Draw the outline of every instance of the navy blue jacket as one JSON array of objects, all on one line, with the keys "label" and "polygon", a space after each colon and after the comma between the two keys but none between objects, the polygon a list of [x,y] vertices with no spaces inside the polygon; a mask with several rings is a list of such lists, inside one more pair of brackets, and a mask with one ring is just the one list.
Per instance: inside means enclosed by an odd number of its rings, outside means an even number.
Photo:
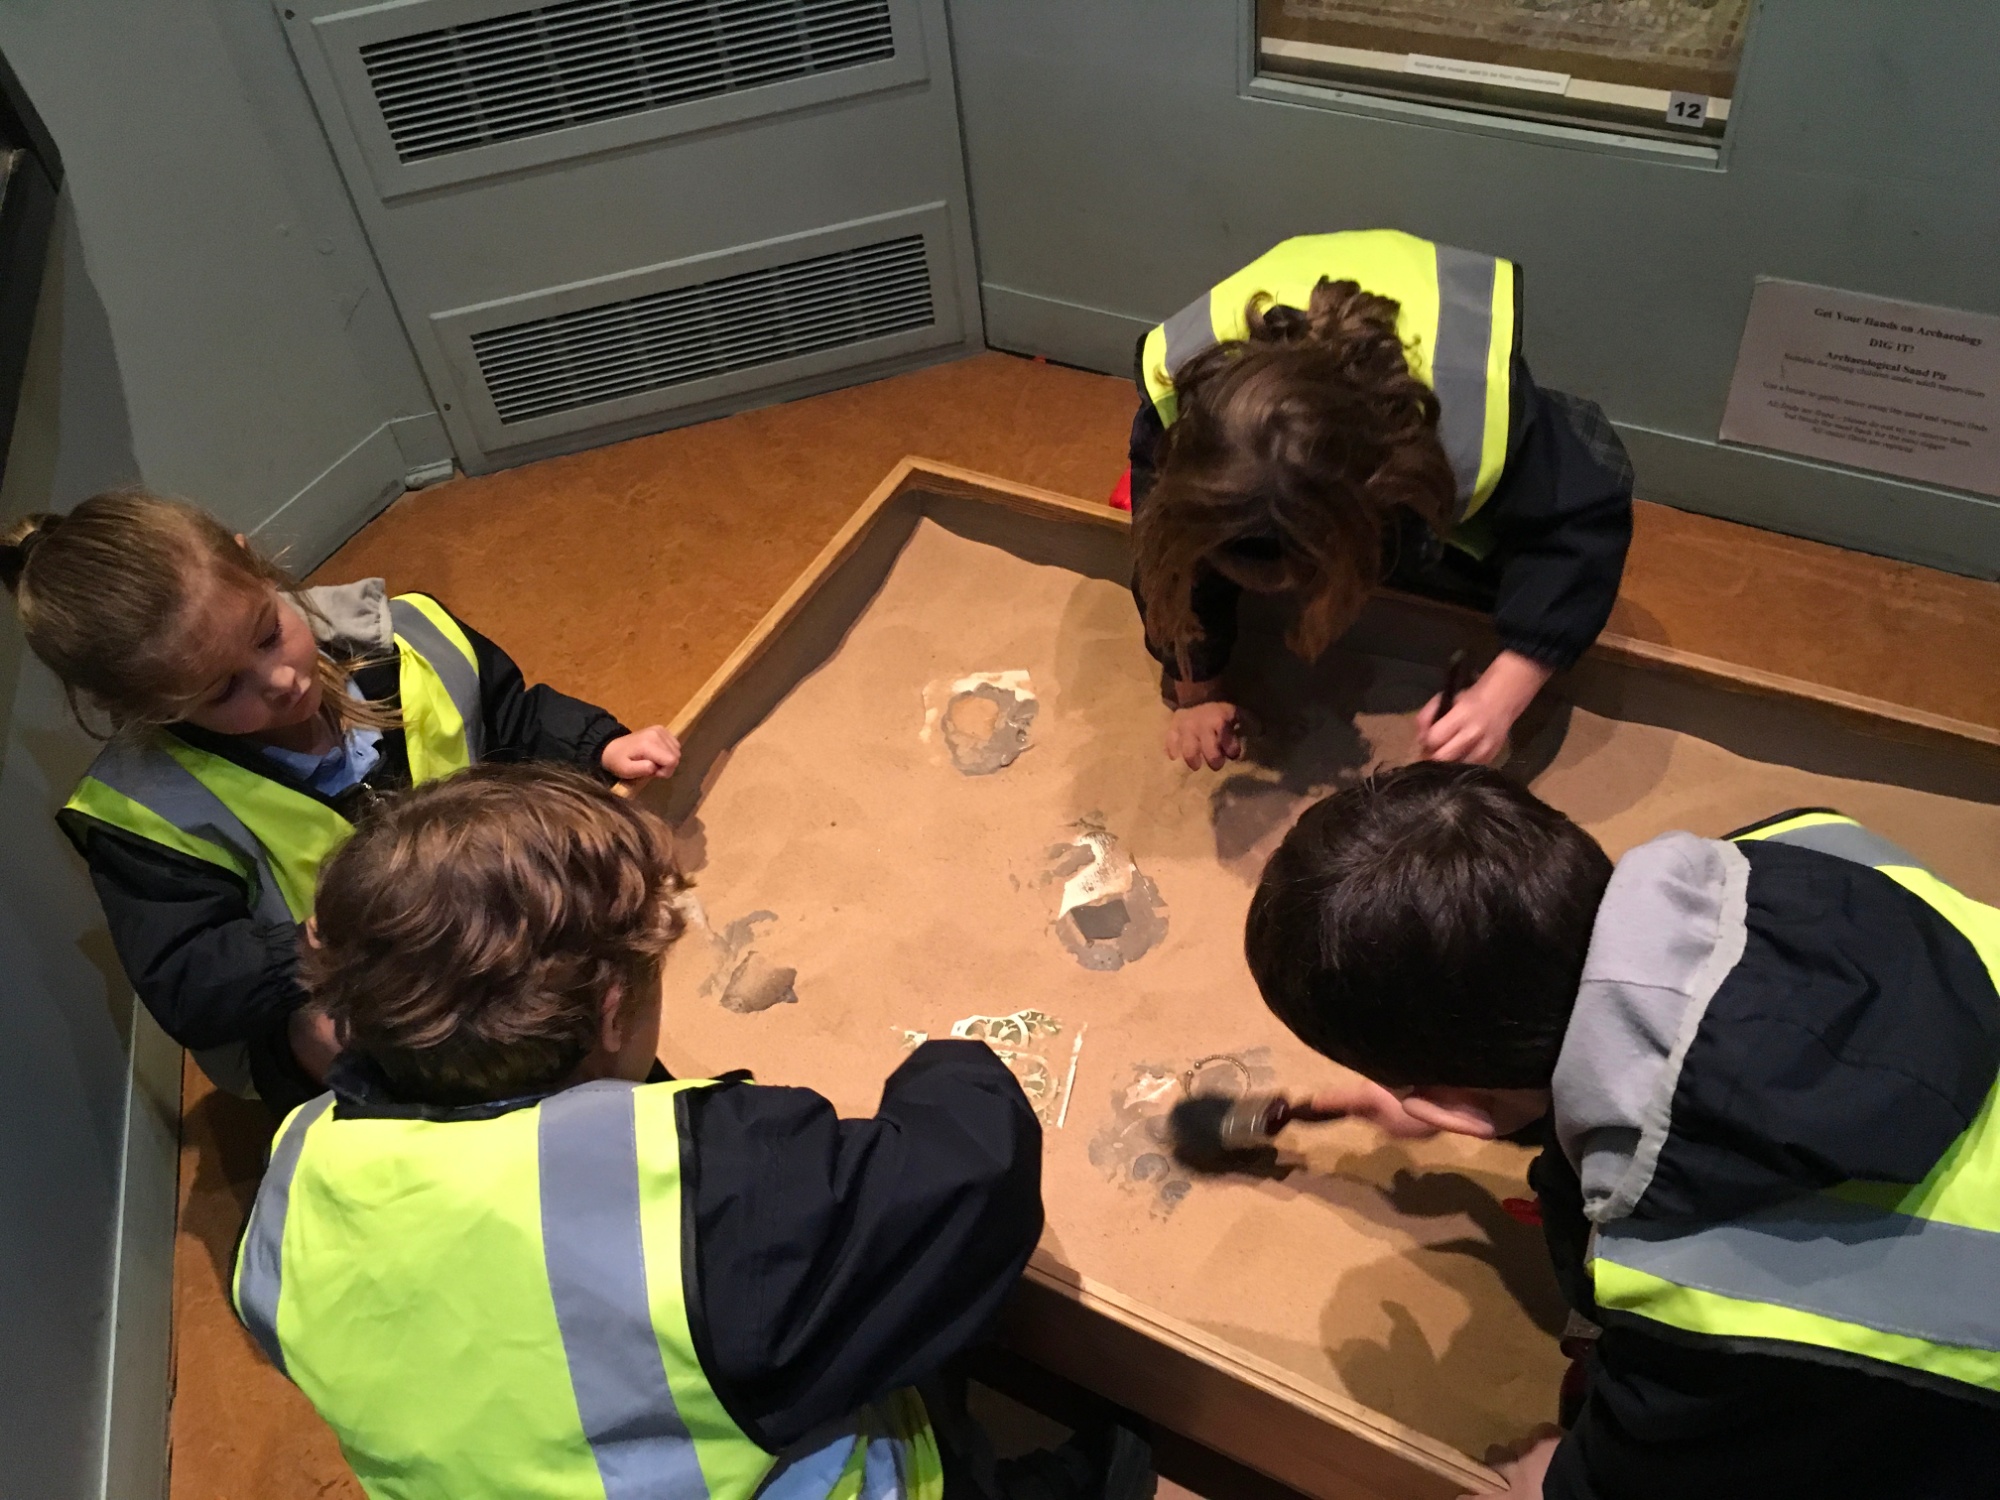
[{"label": "navy blue jacket", "polygon": [[[1626,855],[1601,908],[1555,1080],[1555,1137],[1531,1171],[1558,1277],[1573,1308],[1605,1329],[1591,1360],[1588,1394],[1544,1486],[1548,1500],[1685,1500],[1689,1496],[1803,1497],[1854,1496],[1963,1500],[2000,1494],[2000,1404],[1961,1384],[1811,1346],[1705,1337],[1595,1304],[1585,1256],[1593,1222],[1716,1223],[1847,1181],[1920,1182],[1978,1114],[2000,1073],[2000,996],[1972,944],[1931,907],[1878,870],[1814,848],[1759,841],[1729,844],[1670,833]],[[1682,1057],[1670,1049],[1692,1002],[1700,1019]],[[1734,942],[1742,952],[1716,982],[1710,958]],[[1966,1286],[1940,1292],[1991,1300],[2000,1286]],[[1663,1118],[1646,1101],[1671,1101]]]}]

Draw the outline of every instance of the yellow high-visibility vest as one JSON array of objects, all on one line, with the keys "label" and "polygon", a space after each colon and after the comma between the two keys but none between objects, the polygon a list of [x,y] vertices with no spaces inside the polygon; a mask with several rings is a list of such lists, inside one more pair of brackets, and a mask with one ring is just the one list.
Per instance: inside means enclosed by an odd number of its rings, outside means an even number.
[{"label": "yellow high-visibility vest", "polygon": [[909,1389],[861,1411],[803,1452],[777,1456],[757,1446],[730,1417],[703,1370],[690,1328],[677,1097],[708,1082],[590,1082],[488,1119],[343,1118],[330,1094],[297,1109],[281,1128],[239,1252],[231,1299],[254,1339],[327,1420],[370,1500],[446,1500],[501,1495],[530,1500],[639,1496],[697,1500],[942,1500],[944,1475],[923,1400]]},{"label": "yellow high-visibility vest", "polygon": [[1492,494],[1506,462],[1509,437],[1512,365],[1518,322],[1515,267],[1505,259],[1443,246],[1400,231],[1367,229],[1287,239],[1152,330],[1141,348],[1141,373],[1149,397],[1167,426],[1178,416],[1173,376],[1194,356],[1218,344],[1247,339],[1252,304],[1305,308],[1320,280],[1353,280],[1364,290],[1394,300],[1399,306],[1397,322],[1410,372],[1434,391],[1441,406],[1439,435],[1455,476],[1458,523],[1469,521]]}]

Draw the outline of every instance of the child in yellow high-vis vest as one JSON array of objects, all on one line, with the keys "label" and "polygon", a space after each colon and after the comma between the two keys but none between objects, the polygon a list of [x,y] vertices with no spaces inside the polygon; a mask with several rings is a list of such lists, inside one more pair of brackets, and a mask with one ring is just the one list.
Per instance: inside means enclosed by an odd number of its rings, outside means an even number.
[{"label": "child in yellow high-vis vest", "polygon": [[109,741],[58,820],[88,864],[117,952],[142,1002],[220,1085],[284,1110],[313,1092],[332,1050],[324,1022],[303,1006],[295,950],[319,863],[378,792],[443,775],[479,759],[554,759],[618,780],[670,774],[679,748],[658,725],[632,734],[606,712],[542,686],[528,687],[507,654],[425,595],[387,598],[380,580],[309,590],[196,506],[128,489],[91,497],[66,515],[30,515],[0,537],[0,579],[14,595],[28,645],[62,682],[85,730]]},{"label": "child in yellow high-vis vest", "polygon": [[1504,750],[1511,726],[1553,673],[1572,664],[1604,628],[1617,594],[1631,532],[1632,468],[1619,437],[1596,404],[1536,385],[1521,354],[1521,274],[1514,263],[1385,229],[1298,236],[1283,242],[1155,328],[1140,342],[1129,489],[1136,556],[1134,590],[1170,708],[1166,753],[1215,770],[1243,752],[1227,669],[1235,649],[1237,601],[1244,590],[1289,596],[1292,649],[1312,660],[1345,631],[1380,582],[1492,612],[1500,649],[1450,706],[1435,698],[1417,713],[1418,744],[1429,759],[1490,762]]},{"label": "child in yellow high-vis vest", "polygon": [[1017,1081],[983,1043],[928,1041],[889,1075],[873,1117],[844,1119],[817,1093],[730,1076],[676,1081],[659,1065],[662,957],[683,928],[669,831],[653,814],[565,767],[487,765],[392,797],[325,865],[303,975],[345,1042],[322,1095],[282,1125],[236,1260],[231,1298],[255,1341],[317,1407],[373,1500],[444,1496],[677,1496],[756,1500],[1148,1500],[1153,1482],[1147,1444],[1116,1426],[1044,1454],[997,1463],[943,1373],[993,1319],[1040,1236],[1041,1128]]},{"label": "child in yellow high-vis vest", "polygon": [[1364,1077],[1328,1104],[1393,1127],[1532,1141],[1544,1149],[1529,1171],[1557,1277],[1578,1323],[1580,1391],[1565,1387],[1567,1436],[1542,1438],[1511,1468],[1509,1494],[1523,1500],[1642,1500],[1705,1496],[1902,1496],[1965,1500],[1996,1494],[2000,1436],[2000,911],[1965,896],[1885,837],[1827,809],[1787,812],[1719,839],[1669,831],[1611,861],[1587,833],[1519,785],[1483,767],[1415,764],[1363,783],[1309,808],[1268,863],[1247,917],[1245,956],[1268,1006],[1307,1044]]}]

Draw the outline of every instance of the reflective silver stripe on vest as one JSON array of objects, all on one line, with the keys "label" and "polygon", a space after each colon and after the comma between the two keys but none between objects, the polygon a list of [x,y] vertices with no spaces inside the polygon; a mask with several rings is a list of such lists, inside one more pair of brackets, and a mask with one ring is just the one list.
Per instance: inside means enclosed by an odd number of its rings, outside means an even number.
[{"label": "reflective silver stripe on vest", "polygon": [[823,1500],[834,1491],[859,1439],[849,1424],[841,1435],[829,1441],[813,1434],[797,1443],[793,1450],[783,1455],[758,1488],[756,1500]]},{"label": "reflective silver stripe on vest", "polygon": [[1850,823],[1811,824],[1758,839],[1754,837],[1744,841],[1779,843],[1810,849],[1874,868],[1885,866],[1908,867],[1928,871],[1927,867],[1899,846],[1859,825]]},{"label": "reflective silver stripe on vest", "polygon": [[583,1427],[609,1500],[702,1500],[708,1493],[691,1438],[672,1395],[651,1314],[641,1231],[634,1084],[600,1080],[564,1091],[539,1106],[539,1171],[544,1255],[564,1351]]},{"label": "reflective silver stripe on vest", "polygon": [[244,857],[255,869],[258,888],[253,894],[253,914],[262,921],[295,922],[261,842],[220,798],[171,755],[156,746],[114,742],[102,751],[87,773],[189,835],[223,846]]},{"label": "reflective silver stripe on vest", "polygon": [[477,668],[454,643],[415,605],[397,598],[389,602],[394,631],[405,638],[433,666],[463,721],[469,757],[475,763],[483,758],[483,722]]},{"label": "reflective silver stripe on vest", "polygon": [[1681,1226],[1628,1221],[1599,1232],[1597,1256],[1690,1289],[1779,1306],[1940,1344],[2000,1352],[2000,1234],[1894,1212],[1819,1194],[1691,1233]]},{"label": "reflective silver stripe on vest", "polygon": [[238,1311],[249,1333],[281,1372],[287,1370],[277,1332],[278,1309],[282,1284],[282,1251],[291,1188],[307,1131],[334,1102],[329,1092],[300,1107],[275,1146],[239,1251]]},{"label": "reflective silver stripe on vest", "polygon": [[1493,299],[1496,265],[1494,258],[1437,244],[1436,248],[1439,300],[1437,337],[1431,363],[1432,387],[1441,405],[1440,436],[1455,477],[1460,515],[1476,491],[1481,466],[1487,413],[1487,365],[1493,330]]},{"label": "reflective silver stripe on vest", "polygon": [[1212,294],[1204,294],[1201,298],[1185,307],[1168,319],[1163,326],[1165,338],[1165,366],[1169,376],[1175,375],[1191,359],[1216,343],[1210,309]]},{"label": "reflective silver stripe on vest", "polygon": [[[780,1459],[758,1488],[756,1500],[824,1500],[835,1491],[862,1437],[855,1432],[853,1417],[837,1425],[841,1435],[829,1440],[811,1433]],[[903,1443],[892,1437],[878,1436],[866,1439],[856,1500],[894,1500],[909,1493],[911,1487],[905,1469],[907,1451]]]}]

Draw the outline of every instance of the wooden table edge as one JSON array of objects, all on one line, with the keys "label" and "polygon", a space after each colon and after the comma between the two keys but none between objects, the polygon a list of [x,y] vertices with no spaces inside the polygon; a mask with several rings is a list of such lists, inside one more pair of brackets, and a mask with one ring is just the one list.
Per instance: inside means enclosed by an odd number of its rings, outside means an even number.
[{"label": "wooden table edge", "polygon": [[[1024,1281],[1110,1319],[1163,1348],[1188,1355],[1209,1368],[1324,1425],[1335,1426],[1379,1449],[1385,1456],[1419,1466],[1438,1478],[1474,1489],[1505,1485],[1497,1474],[1441,1440],[1432,1438],[1361,1402],[1301,1385],[1294,1373],[1235,1344],[1215,1337],[1196,1325],[1144,1305],[1108,1285],[1087,1277],[1039,1247],[1023,1274]],[[1236,1453],[1239,1460],[1258,1468],[1255,1457]]]}]

